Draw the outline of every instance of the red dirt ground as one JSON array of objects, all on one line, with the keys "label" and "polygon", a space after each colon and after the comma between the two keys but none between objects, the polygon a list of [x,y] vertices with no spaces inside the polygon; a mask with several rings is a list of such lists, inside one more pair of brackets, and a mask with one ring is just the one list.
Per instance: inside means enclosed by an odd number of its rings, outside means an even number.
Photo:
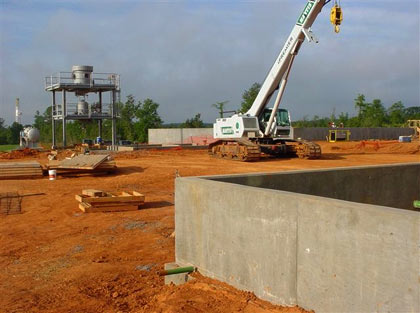
[{"label": "red dirt ground", "polygon": [[[321,143],[324,154],[320,160],[278,159],[266,159],[257,163],[244,163],[210,158],[204,150],[146,151],[118,154],[115,159],[120,170],[114,175],[95,177],[90,176],[59,178],[55,181],[45,179],[6,180],[0,181],[0,192],[18,191],[22,193],[43,192],[47,195],[24,198],[22,204],[24,214],[0,216],[0,312],[215,312],[291,312],[306,312],[299,308],[283,308],[258,299],[251,293],[238,290],[226,284],[197,275],[197,279],[182,286],[165,286],[162,278],[157,273],[165,263],[174,261],[174,238],[170,236],[174,230],[174,185],[175,171],[184,176],[254,172],[270,172],[308,168],[320,168],[408,162],[420,162],[419,144],[380,143],[379,148],[368,145],[360,146],[360,142],[343,143]],[[87,188],[103,189],[108,191],[137,190],[145,194],[147,203],[143,210],[131,212],[84,214],[79,210],[74,195]],[[46,164],[46,152],[33,156],[18,156],[24,160],[37,160]]]}]

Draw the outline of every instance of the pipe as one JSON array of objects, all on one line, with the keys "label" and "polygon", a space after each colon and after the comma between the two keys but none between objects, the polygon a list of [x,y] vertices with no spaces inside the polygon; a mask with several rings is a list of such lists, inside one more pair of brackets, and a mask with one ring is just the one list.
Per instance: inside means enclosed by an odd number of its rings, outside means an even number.
[{"label": "pipe", "polygon": [[172,269],[165,270],[160,272],[160,276],[170,275],[184,273],[190,273],[194,271],[196,269],[192,266],[189,266],[185,267],[180,267]]}]

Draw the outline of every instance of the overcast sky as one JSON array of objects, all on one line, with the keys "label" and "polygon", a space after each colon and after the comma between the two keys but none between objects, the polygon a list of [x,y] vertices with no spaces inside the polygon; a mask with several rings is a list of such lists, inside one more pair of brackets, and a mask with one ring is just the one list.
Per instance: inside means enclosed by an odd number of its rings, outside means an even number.
[{"label": "overcast sky", "polygon": [[[151,98],[160,104],[159,112],[165,122],[180,122],[200,112],[205,122],[213,122],[217,114],[211,103],[228,100],[228,109],[238,109],[243,91],[256,82],[262,83],[306,3],[306,0],[248,1],[204,1],[54,0],[0,0],[0,95],[0,115],[9,125],[14,119],[14,105],[16,96],[20,98],[23,123],[32,123],[36,109],[43,112],[51,102],[51,94],[44,90],[44,77],[60,71],[69,71],[74,64],[94,66],[94,72],[113,72],[121,74],[122,100],[130,93],[138,99]],[[290,110],[293,119],[316,115],[323,116],[343,112],[355,113],[353,99],[361,92],[369,99],[381,98],[386,107],[401,99],[405,106],[419,106],[420,91],[419,40],[419,0],[342,0],[344,19],[341,32],[337,35],[329,21],[331,3],[326,6],[313,25],[313,31],[320,40],[318,44],[305,42],[294,64],[282,105]]]}]

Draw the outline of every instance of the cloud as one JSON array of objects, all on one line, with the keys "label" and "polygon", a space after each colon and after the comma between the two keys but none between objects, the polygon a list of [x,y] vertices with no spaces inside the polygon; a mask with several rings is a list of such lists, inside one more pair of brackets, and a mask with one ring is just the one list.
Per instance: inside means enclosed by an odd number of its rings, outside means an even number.
[{"label": "cloud", "polygon": [[[69,1],[62,5],[44,1],[40,7],[33,5],[5,5],[1,19],[1,64],[0,71],[1,115],[10,123],[13,119],[15,97],[20,97],[24,114],[23,122],[30,123],[36,110],[43,112],[50,103],[50,95],[43,90],[43,77],[58,71],[69,71],[74,64],[91,64],[96,72],[116,72],[122,75],[122,97],[132,93],[138,99],[151,98],[161,104],[160,113],[165,122],[180,122],[200,112],[206,121],[212,122],[218,113],[210,104],[229,99],[228,109],[239,108],[242,92],[254,82],[262,82],[289,34],[304,4],[290,1],[230,2],[139,2],[135,1],[105,2],[89,1],[85,2]],[[419,12],[408,8],[396,8],[392,2],[386,2],[379,8],[374,4],[358,1],[349,3],[341,33],[334,34],[328,20],[329,7],[321,13],[313,28],[320,41],[319,45],[305,42],[296,60],[282,104],[290,109],[294,118],[316,115],[329,115],[335,107],[337,112],[354,112],[353,100],[358,93],[365,93],[368,99],[381,98],[387,106],[401,99],[406,106],[419,105]]]}]

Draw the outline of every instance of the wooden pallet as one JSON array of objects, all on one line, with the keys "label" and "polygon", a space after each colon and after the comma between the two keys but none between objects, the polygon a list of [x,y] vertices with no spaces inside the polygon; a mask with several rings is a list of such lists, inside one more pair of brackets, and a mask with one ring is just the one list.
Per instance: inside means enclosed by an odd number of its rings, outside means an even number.
[{"label": "wooden pallet", "polygon": [[135,191],[127,192],[118,192],[114,193],[104,192],[100,190],[87,189],[82,191],[82,194],[74,196],[79,203],[79,207],[82,211],[87,213],[100,212],[106,212],[129,211],[138,210],[141,205],[145,203],[145,196],[140,193]]}]

